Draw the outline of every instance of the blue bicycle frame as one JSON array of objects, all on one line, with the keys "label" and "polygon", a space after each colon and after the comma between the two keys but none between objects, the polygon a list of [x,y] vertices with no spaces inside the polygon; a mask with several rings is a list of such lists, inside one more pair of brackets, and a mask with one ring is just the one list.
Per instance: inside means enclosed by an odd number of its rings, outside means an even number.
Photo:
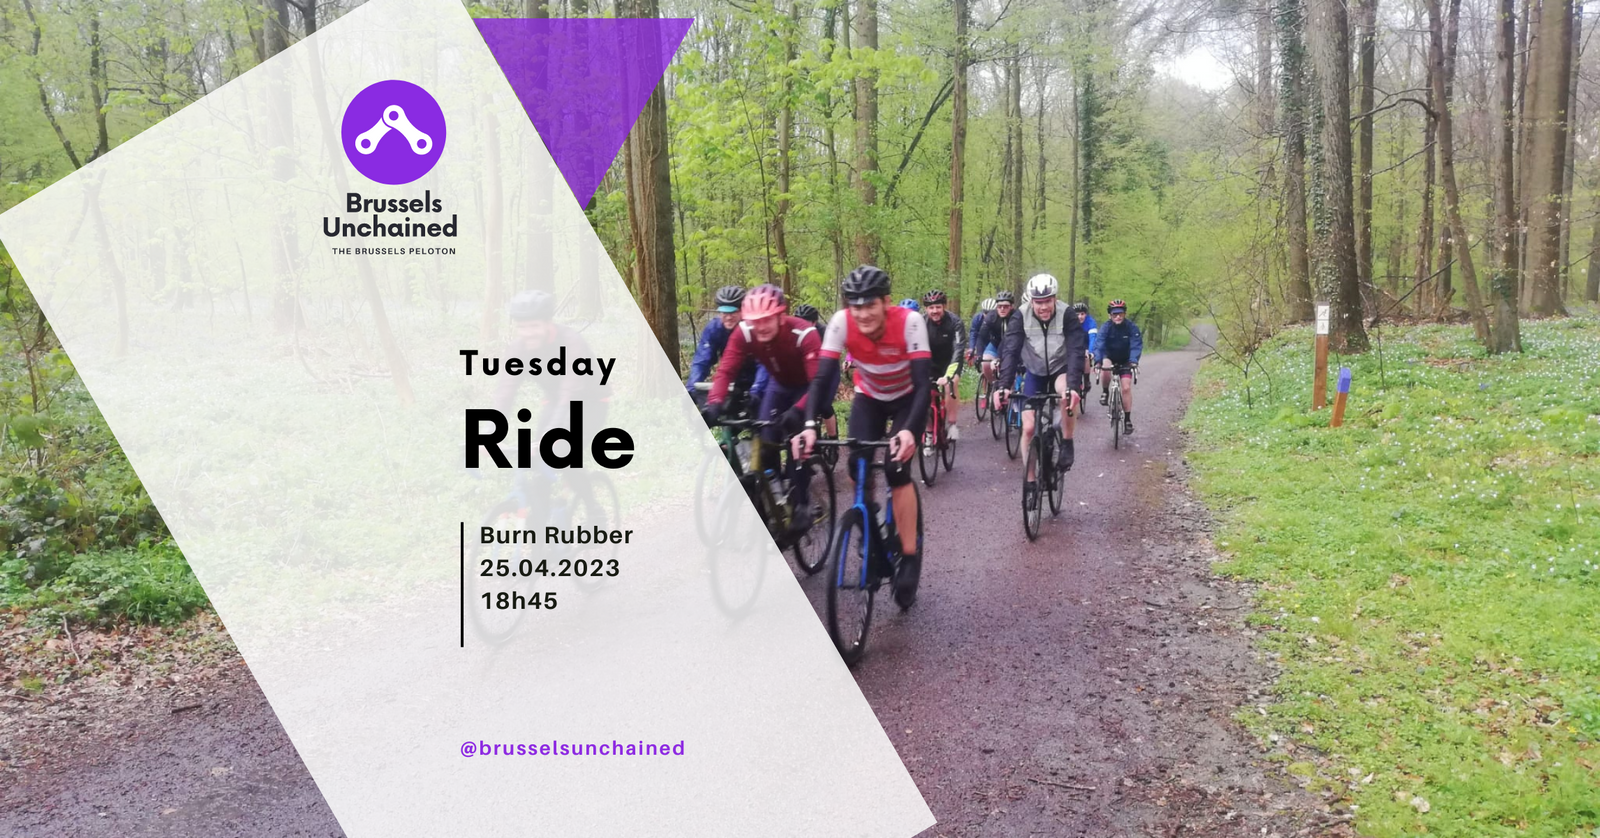
[{"label": "blue bicycle frame", "polygon": [[[860,508],[865,525],[862,548],[861,577],[858,581],[858,587],[865,590],[871,581],[872,557],[882,551],[889,551],[885,554],[892,562],[901,552],[897,543],[885,544],[879,542],[881,536],[878,530],[876,517],[867,499],[867,476],[873,468],[882,469],[875,456],[871,457],[862,456],[856,460],[857,470],[855,485],[855,498],[851,508]],[[885,528],[892,537],[897,533],[893,511],[893,502],[888,502],[885,507]],[[838,561],[838,575],[835,581],[836,587],[847,587],[845,577],[845,562]],[[851,548],[850,536],[846,530],[838,548],[842,557]],[[872,447],[887,447],[886,441]],[[898,538],[890,538],[891,542],[898,542]]]}]

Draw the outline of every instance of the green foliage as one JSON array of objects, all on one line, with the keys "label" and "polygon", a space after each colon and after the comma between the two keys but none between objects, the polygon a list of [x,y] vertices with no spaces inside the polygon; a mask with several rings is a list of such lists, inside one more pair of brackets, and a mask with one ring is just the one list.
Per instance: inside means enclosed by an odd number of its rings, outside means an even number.
[{"label": "green foliage", "polygon": [[[94,550],[66,557],[60,572],[44,584],[32,589],[14,586],[11,590],[0,589],[0,605],[33,610],[48,621],[62,616],[77,621],[123,618],[142,623],[171,623],[181,621],[209,604],[206,596],[178,548],[168,541],[109,551]],[[25,563],[23,559],[13,559],[1,565],[11,577],[13,566]]]},{"label": "green foliage", "polygon": [[1321,780],[1342,790],[1358,807],[1358,830],[1365,835],[1589,835],[1600,823],[1600,485],[1600,321],[1587,318],[1525,325],[1526,356],[1487,358],[1468,328],[1431,326],[1386,333],[1382,351],[1333,361],[1352,366],[1355,380],[1344,428],[1328,428],[1328,411],[1308,411],[1312,337],[1305,329],[1292,329],[1265,344],[1259,359],[1273,385],[1256,389],[1253,409],[1246,406],[1241,379],[1233,368],[1210,364],[1200,378],[1189,417],[1198,490],[1223,516],[1218,545],[1230,559],[1224,571],[1262,584],[1254,623],[1265,630],[1264,648],[1284,666],[1275,702],[1242,718],[1305,755],[1317,753]]}]

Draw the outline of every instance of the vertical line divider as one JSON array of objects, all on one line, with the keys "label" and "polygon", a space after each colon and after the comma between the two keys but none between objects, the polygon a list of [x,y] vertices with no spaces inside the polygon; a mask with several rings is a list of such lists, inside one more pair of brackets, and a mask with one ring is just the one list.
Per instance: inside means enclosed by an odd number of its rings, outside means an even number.
[{"label": "vertical line divider", "polygon": [[465,574],[465,524],[463,520],[460,525],[460,537],[459,541],[460,551],[460,595],[459,599],[460,623],[460,647],[464,649],[465,592],[464,588]]}]

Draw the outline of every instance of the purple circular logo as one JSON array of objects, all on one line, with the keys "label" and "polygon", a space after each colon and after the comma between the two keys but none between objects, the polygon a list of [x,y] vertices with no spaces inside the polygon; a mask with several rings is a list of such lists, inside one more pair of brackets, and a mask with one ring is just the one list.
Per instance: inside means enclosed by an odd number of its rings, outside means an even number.
[{"label": "purple circular logo", "polygon": [[348,160],[361,174],[378,183],[396,185],[410,183],[428,173],[437,162],[445,145],[446,127],[442,110],[433,97],[420,86],[403,80],[388,80],[372,84],[356,95],[344,112],[341,129],[343,147]]}]

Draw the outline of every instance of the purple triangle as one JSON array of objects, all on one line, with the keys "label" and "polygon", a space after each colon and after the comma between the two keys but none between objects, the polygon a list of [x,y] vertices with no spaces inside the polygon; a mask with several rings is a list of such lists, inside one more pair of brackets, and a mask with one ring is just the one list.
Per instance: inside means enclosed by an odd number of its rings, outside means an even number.
[{"label": "purple triangle", "polygon": [[477,19],[475,23],[581,206],[587,205],[692,24],[693,18],[645,19]]}]

